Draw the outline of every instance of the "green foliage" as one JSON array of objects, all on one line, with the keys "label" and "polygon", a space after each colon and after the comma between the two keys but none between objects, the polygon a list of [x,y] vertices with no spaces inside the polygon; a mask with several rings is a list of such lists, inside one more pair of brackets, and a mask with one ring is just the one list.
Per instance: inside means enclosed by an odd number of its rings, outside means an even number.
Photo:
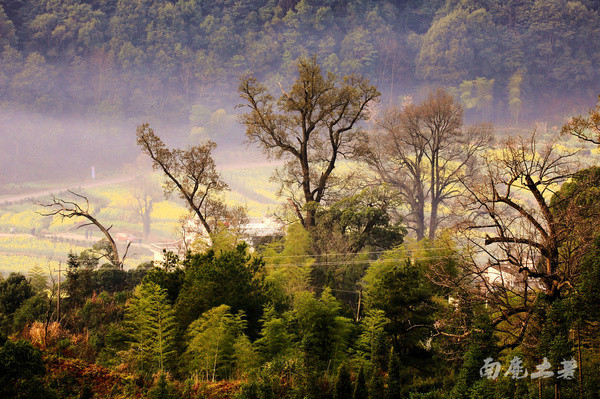
[{"label": "green foliage", "polygon": [[573,343],[571,339],[571,330],[573,326],[573,315],[572,302],[568,299],[558,299],[551,302],[541,303],[538,310],[544,318],[540,325],[541,332],[537,349],[539,352],[539,357],[547,357],[550,363],[556,368],[565,359],[570,359],[574,357],[573,348]]},{"label": "green foliage", "polygon": [[86,328],[97,336],[101,336],[101,340],[104,341],[104,336],[115,323],[122,323],[124,314],[125,301],[117,295],[113,295],[106,292],[103,292],[98,295],[95,295],[91,298],[87,299],[85,303],[81,308],[77,309],[76,316],[76,320],[80,320],[82,327]]},{"label": "green foliage", "polygon": [[131,290],[140,283],[148,271],[149,267],[145,264],[141,264],[137,268],[126,271],[120,269],[109,264],[106,264],[98,268],[98,259],[89,251],[87,250],[82,252],[79,256],[73,253],[68,253],[67,267],[67,278],[63,285],[64,289],[68,293],[67,303],[69,307],[74,308],[80,307],[95,293],[104,292],[114,293]]},{"label": "green foliage", "polygon": [[167,298],[171,304],[175,303],[179,295],[184,279],[184,271],[180,268],[174,268],[172,271],[167,268],[160,268],[154,267],[147,272],[143,279],[143,283],[150,282],[157,284],[167,292]]},{"label": "green foliage", "polygon": [[[422,264],[401,258],[402,252],[389,252],[389,253],[371,266],[365,278],[367,285],[365,295],[366,303],[370,309],[380,309],[390,321],[388,329],[393,338],[394,345],[400,353],[404,353],[405,349],[415,345],[422,337],[423,331],[418,329],[411,329],[411,325],[425,325],[432,322],[432,287],[424,276],[425,268]],[[403,343],[402,347],[397,346],[401,342]],[[394,257],[400,259],[394,261]]]},{"label": "green foliage", "polygon": [[35,295],[35,293],[28,280],[21,274],[11,273],[7,279],[0,282],[0,326],[3,332],[9,332],[12,324],[13,315],[21,306],[25,301]]},{"label": "green foliage", "polygon": [[398,399],[402,398],[403,394],[403,386],[400,375],[400,363],[398,358],[398,354],[394,350],[393,346],[390,355],[390,362],[388,367],[387,384],[386,382],[385,399]]},{"label": "green foliage", "polygon": [[136,288],[131,299],[126,308],[126,319],[130,327],[133,356],[141,372],[151,374],[157,371],[163,371],[172,366],[176,355],[175,344],[175,331],[176,325],[173,311],[168,303],[165,291],[155,283],[144,283]]},{"label": "green foliage", "polygon": [[479,309],[475,317],[472,328],[473,334],[463,356],[463,361],[455,381],[452,389],[449,393],[449,398],[468,398],[471,387],[473,387],[478,396],[482,392],[487,392],[488,388],[488,384],[475,384],[481,380],[480,369],[484,363],[484,359],[490,357],[496,361],[497,352],[494,347],[493,333],[488,314],[483,310]]},{"label": "green foliage", "polygon": [[494,79],[488,79],[481,77],[479,77],[474,80],[467,81],[466,80],[462,82],[459,87],[460,99],[466,109],[473,109],[473,108],[482,113],[483,119],[486,119],[487,111],[491,109],[493,98],[493,93]]},{"label": "green foliage", "polygon": [[285,236],[280,240],[265,246],[261,254],[266,263],[270,266],[269,273],[265,280],[269,286],[271,299],[281,308],[290,305],[293,296],[296,292],[306,290],[309,284],[310,264],[315,261],[311,255],[312,238],[306,229],[298,221],[288,226]]},{"label": "green foliage", "polygon": [[57,398],[52,392],[46,389],[43,382],[43,378],[46,372],[41,353],[29,343],[24,341],[5,341],[0,349],[0,396],[5,398],[26,399],[36,399]]},{"label": "green foliage", "polygon": [[369,385],[369,390],[370,396],[368,397],[375,398],[385,398],[385,376],[380,369],[374,368],[371,377]]},{"label": "green foliage", "polygon": [[35,292],[40,293],[44,291],[48,288],[48,274],[38,265],[37,265],[29,271],[28,275],[30,283]]},{"label": "green foliage", "polygon": [[470,14],[464,10],[458,9],[434,22],[424,37],[417,61],[417,69],[423,77],[435,81],[447,83],[452,83],[466,78],[469,66],[473,61],[474,56],[468,35],[468,23]]},{"label": "green foliage", "polygon": [[14,314],[13,319],[13,331],[18,332],[22,330],[26,325],[36,321],[45,321],[50,313],[51,302],[45,293],[40,293],[25,300],[19,308]]},{"label": "green foliage", "polygon": [[300,340],[300,345],[306,366],[315,372],[324,370],[328,367],[334,367],[343,362],[346,356],[345,352],[352,327],[351,319],[341,316],[341,306],[328,289],[325,289],[320,298],[316,298],[311,292],[298,292],[294,298],[293,309],[290,314],[291,322],[297,325],[296,333]]},{"label": "green foliage", "polygon": [[[600,211],[597,205],[596,199],[600,194],[600,167],[594,166],[581,170],[574,174],[571,180],[563,184],[551,199],[550,205],[554,214],[567,222],[574,219],[588,227],[592,219],[598,215]],[[596,230],[592,229],[590,233],[586,234],[586,239],[594,239]]]},{"label": "green foliage", "polygon": [[523,72],[519,70],[510,77],[508,88],[509,92],[508,101],[508,105],[510,113],[513,119],[515,124],[519,125],[519,116],[521,112],[523,102],[521,97],[523,77]]},{"label": "green foliage", "polygon": [[[406,231],[397,221],[392,220],[391,214],[399,205],[399,199],[394,194],[383,188],[371,188],[362,190],[357,194],[346,197],[327,208],[321,208],[317,213],[318,224],[316,231],[310,231],[314,237],[315,246],[327,244],[327,248],[318,248],[317,253],[334,252],[359,252],[365,247],[381,250],[390,249],[401,244]],[[340,242],[337,248],[333,247],[331,242],[336,235],[339,235]]]},{"label": "green foliage", "polygon": [[278,317],[274,308],[270,307],[266,309],[262,320],[262,328],[260,334],[260,338],[255,341],[255,347],[263,362],[272,361],[278,358],[284,358],[289,354],[292,349],[292,336],[288,331],[288,323],[284,318]]},{"label": "green foliage", "polygon": [[207,380],[213,380],[232,376],[236,368],[236,363],[245,354],[239,352],[243,347],[240,340],[244,340],[243,330],[246,324],[241,311],[234,315],[228,305],[220,305],[204,313],[190,325],[187,331],[188,345],[184,355],[189,373],[198,375]]},{"label": "green foliage", "polygon": [[372,365],[374,370],[387,370],[387,366],[389,362],[389,342],[386,330],[389,327],[390,321],[385,315],[383,310],[372,309],[367,312],[367,316],[361,320],[361,334],[358,339],[358,347],[359,351]]},{"label": "green foliage", "polygon": [[21,305],[25,300],[33,296],[34,292],[28,280],[21,274],[11,273],[8,278],[0,283],[0,312],[6,315],[12,315]]},{"label": "green foliage", "polygon": [[597,302],[600,297],[600,239],[596,238],[588,253],[582,261],[582,274],[578,277],[576,285],[578,294],[574,296],[573,301],[574,310],[579,321],[584,320],[590,321],[597,320],[600,316],[600,303]]},{"label": "green foliage", "polygon": [[184,260],[185,278],[176,306],[177,315],[181,326],[185,329],[203,313],[210,309],[224,304],[230,306],[234,313],[242,311],[247,315],[249,336],[254,337],[258,334],[259,322],[265,302],[264,289],[264,277],[262,273],[263,263],[260,259],[248,255],[246,244],[240,244],[234,251],[224,251],[218,254],[211,250],[203,254],[192,254]]},{"label": "green foliage", "polygon": [[159,375],[155,385],[148,391],[147,398],[150,399],[175,399],[179,397],[176,391],[172,386],[167,380],[165,374],[161,372]]}]

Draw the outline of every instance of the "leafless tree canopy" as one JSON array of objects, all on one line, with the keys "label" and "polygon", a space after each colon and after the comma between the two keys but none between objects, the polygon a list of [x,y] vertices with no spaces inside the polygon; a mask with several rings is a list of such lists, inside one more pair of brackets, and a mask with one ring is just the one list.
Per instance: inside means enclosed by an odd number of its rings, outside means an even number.
[{"label": "leafless tree canopy", "polygon": [[[527,333],[536,303],[542,294],[551,301],[559,298],[570,290],[577,268],[579,258],[585,250],[582,245],[584,241],[572,235],[578,222],[565,213],[556,211],[567,198],[551,200],[559,186],[570,178],[576,166],[571,158],[573,154],[560,152],[553,143],[541,147],[533,135],[529,138],[508,139],[501,144],[502,148],[499,152],[491,151],[486,155],[485,179],[478,183],[465,182],[469,192],[468,200],[462,204],[471,214],[468,222],[461,226],[469,244],[474,248],[471,273],[474,280],[483,285],[482,293],[488,302],[499,313],[493,325],[502,330],[502,325],[506,326],[504,347],[514,346],[523,341]],[[496,281],[486,278],[493,271]]]},{"label": "leafless tree canopy", "polygon": [[130,243],[129,243],[122,259],[120,258],[118,248],[109,231],[112,226],[107,228],[98,221],[90,212],[88,198],[82,195],[69,190],[69,192],[79,200],[85,202],[85,205],[82,205],[76,201],[71,201],[61,198],[53,197],[51,202],[47,203],[42,203],[38,202],[37,205],[42,206],[48,210],[44,212],[38,212],[43,216],[59,216],[64,219],[65,218],[82,217],[88,220],[89,222],[78,227],[78,228],[91,225],[94,225],[100,229],[105,236],[110,248],[109,253],[101,255],[108,259],[115,267],[123,268],[123,263],[127,255]]},{"label": "leafless tree canopy", "polygon": [[147,124],[141,124],[137,130],[137,142],[143,152],[152,159],[154,169],[162,171],[166,177],[164,184],[165,195],[169,195],[176,191],[186,202],[189,208],[198,218],[200,222],[209,234],[214,230],[214,224],[209,223],[209,217],[215,217],[215,209],[220,206],[214,195],[227,189],[227,184],[220,177],[216,170],[215,163],[211,155],[216,146],[214,142],[207,142],[206,144],[194,146],[185,150],[177,149],[169,149]]},{"label": "leafless tree canopy", "polygon": [[140,155],[134,164],[128,165],[127,171],[131,175],[132,179],[129,189],[129,194],[135,202],[133,210],[142,222],[143,227],[144,237],[148,238],[151,226],[151,214],[156,202],[163,198],[163,193],[159,186],[152,178],[150,174],[151,168],[151,161],[142,155]]},{"label": "leafless tree canopy", "polygon": [[[242,115],[241,122],[245,125],[248,139],[259,146],[270,155],[288,160],[284,169],[279,171],[276,177],[285,188],[300,189],[301,196],[289,195],[289,199],[304,227],[315,226],[315,207],[309,204],[322,203],[332,182],[332,173],[340,157],[352,158],[364,151],[364,134],[358,126],[359,122],[367,117],[367,106],[379,97],[378,91],[364,78],[352,75],[340,79],[332,74],[323,75],[320,67],[314,58],[298,60],[298,78],[289,90],[282,89],[282,95],[276,100],[255,78],[249,77],[242,79],[238,90],[248,112]],[[303,215],[304,205],[308,206]]]},{"label": "leafless tree canopy", "polygon": [[447,93],[440,89],[431,93],[425,101],[417,105],[408,105],[402,109],[395,107],[386,110],[376,123],[377,130],[368,159],[380,178],[397,189],[408,208],[407,224],[414,231],[418,240],[428,236],[431,241],[435,238],[438,227],[443,224],[447,216],[440,215],[439,208],[463,192],[460,180],[472,178],[477,154],[488,145],[491,139],[491,125],[479,125],[464,129],[463,124],[463,108]]}]

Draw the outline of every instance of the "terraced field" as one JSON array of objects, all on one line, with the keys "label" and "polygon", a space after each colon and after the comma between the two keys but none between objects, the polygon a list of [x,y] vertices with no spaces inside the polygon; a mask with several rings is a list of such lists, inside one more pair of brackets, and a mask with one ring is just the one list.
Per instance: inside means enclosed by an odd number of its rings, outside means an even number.
[{"label": "terraced field", "polygon": [[[100,233],[92,227],[80,227],[86,221],[80,218],[64,219],[57,217],[44,217],[40,213],[43,209],[32,201],[31,193],[38,193],[34,201],[47,202],[51,199],[50,192],[56,192],[57,197],[67,196],[66,188],[61,190],[59,183],[45,185],[23,184],[15,196],[9,196],[11,187],[0,187],[0,221],[0,274],[5,277],[11,272],[21,272],[25,274],[35,266],[41,266],[44,270],[58,268],[58,261],[66,261],[69,251],[78,253],[91,246],[101,238]],[[74,184],[70,187],[84,186],[75,191],[89,198],[91,211],[105,226],[111,226],[112,235],[123,233],[143,238],[142,224],[136,212],[136,206],[127,177],[110,177],[110,184],[78,185]],[[222,177],[228,184],[231,190],[223,194],[224,201],[231,205],[244,205],[247,209],[251,218],[259,218],[273,212],[279,204],[275,193],[278,186],[269,179],[274,169],[270,166],[240,168],[228,168],[222,171]],[[151,243],[176,240],[181,218],[188,212],[183,204],[177,197],[156,201],[152,214],[151,234],[143,241],[143,245],[133,245],[130,256],[125,263],[125,267],[133,267],[138,264],[152,259],[152,254],[148,248]],[[152,176],[158,185],[161,179],[159,173]],[[15,200],[7,203],[7,198]]]}]

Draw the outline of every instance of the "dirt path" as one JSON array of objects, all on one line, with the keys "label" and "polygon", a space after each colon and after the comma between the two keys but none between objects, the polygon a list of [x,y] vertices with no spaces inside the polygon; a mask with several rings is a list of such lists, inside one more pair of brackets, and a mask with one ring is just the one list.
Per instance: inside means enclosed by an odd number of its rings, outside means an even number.
[{"label": "dirt path", "polygon": [[82,182],[61,186],[57,186],[53,188],[24,194],[4,196],[0,196],[0,206],[10,202],[16,202],[31,199],[33,199],[68,190],[70,188],[89,188],[105,186],[115,184],[123,183],[131,180],[131,177],[127,176],[119,176],[117,177],[97,180],[93,181],[87,180]]}]

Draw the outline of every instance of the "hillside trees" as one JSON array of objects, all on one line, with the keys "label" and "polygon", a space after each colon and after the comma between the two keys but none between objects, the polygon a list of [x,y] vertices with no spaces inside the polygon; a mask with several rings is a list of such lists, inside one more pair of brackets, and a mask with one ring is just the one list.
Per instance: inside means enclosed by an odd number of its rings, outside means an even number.
[{"label": "hillside trees", "polygon": [[[23,59],[36,52],[49,62],[43,80],[47,86],[58,80],[65,84],[43,93],[52,99],[44,105],[53,110],[99,111],[111,106],[114,112],[137,113],[141,103],[154,104],[171,115],[187,118],[187,112],[208,85],[217,88],[203,98],[216,103],[222,100],[219,94],[237,74],[250,70],[263,75],[266,81],[288,72],[298,56],[317,53],[331,71],[343,73],[354,72],[365,74],[395,95],[399,94],[397,81],[401,71],[408,87],[439,83],[458,85],[461,81],[485,77],[506,87],[512,74],[521,69],[530,92],[544,92],[567,88],[582,91],[597,78],[598,55],[593,51],[600,37],[596,28],[598,17],[597,8],[590,2],[559,0],[549,2],[521,1],[504,5],[493,2],[373,2],[339,1],[335,2],[291,1],[222,2],[208,5],[193,1],[37,1],[2,1],[0,52],[6,43],[15,46]],[[206,80],[202,58],[208,58],[218,71]],[[96,96],[88,96],[88,77],[94,80]],[[21,101],[17,89],[8,101]],[[98,59],[98,54],[106,56],[106,64]]]},{"label": "hillside trees", "polygon": [[186,328],[203,313],[217,306],[225,304],[235,313],[242,311],[247,315],[248,327],[248,334],[253,338],[257,334],[263,307],[266,302],[264,277],[263,270],[264,262],[249,255],[245,244],[240,244],[232,251],[222,251],[219,255],[212,250],[205,253],[192,254],[184,260],[185,275],[176,306],[176,310],[179,322],[182,327]]},{"label": "hillside trees", "polygon": [[[559,107],[558,98],[575,103],[596,91],[600,59],[595,51],[599,38],[597,5],[581,1],[520,1],[502,5],[495,2],[425,2],[288,1],[226,2],[208,5],[195,0],[177,1],[22,1],[1,1],[4,11],[0,15],[0,90],[4,100],[2,110],[12,109],[55,116],[61,121],[60,129],[52,130],[53,140],[37,143],[34,135],[14,134],[10,122],[4,127],[2,167],[5,179],[15,180],[38,169],[22,165],[23,156],[36,165],[43,161],[43,172],[67,173],[89,167],[87,153],[72,153],[78,162],[68,171],[56,167],[62,159],[47,147],[61,147],[63,140],[78,148],[79,140],[70,140],[66,113],[78,116],[72,119],[106,118],[118,136],[82,134],[83,142],[98,141],[114,150],[103,152],[124,162],[131,148],[123,145],[120,118],[145,118],[154,113],[174,124],[188,124],[193,108],[200,104],[211,110],[227,107],[239,74],[251,71],[262,82],[275,83],[288,74],[299,56],[317,53],[327,70],[339,73],[357,72],[366,75],[390,100],[406,92],[416,94],[435,82],[458,87],[462,82],[493,81],[491,108],[483,107],[490,117],[532,118],[535,108]],[[115,160],[96,152],[104,164],[112,167]],[[41,123],[25,115],[38,132]],[[515,84],[514,76],[521,76],[521,84]],[[32,149],[26,153],[23,149],[30,144]]]},{"label": "hillside trees", "polygon": [[[598,29],[598,15],[597,11],[590,10],[585,2],[569,2],[565,0],[558,0],[549,2],[537,1],[533,3],[529,13],[530,22],[527,27],[525,42],[531,52],[532,56],[528,61],[531,79],[540,82],[550,83],[557,89],[568,89],[586,82],[595,74],[592,70],[599,60],[597,55],[590,55],[580,59],[579,55],[585,54],[587,46],[597,46],[600,40]],[[581,44],[586,42],[586,47]]]},{"label": "hillside trees", "polygon": [[316,226],[316,206],[327,201],[333,180],[333,171],[338,161],[344,158],[353,159],[363,151],[363,133],[358,124],[368,116],[367,106],[379,97],[378,91],[365,78],[354,75],[339,78],[332,74],[324,75],[315,58],[304,58],[297,61],[298,77],[292,86],[275,99],[257,79],[250,77],[242,79],[238,90],[248,112],[242,115],[241,122],[245,125],[248,139],[264,150],[267,154],[287,161],[285,167],[276,175],[282,186],[281,192],[285,192],[298,218],[307,229]]},{"label": "hillside trees", "polygon": [[5,12],[2,5],[0,3],[0,48],[3,48],[12,44],[16,43],[16,34],[14,25],[8,17]]},{"label": "hillside trees", "polygon": [[377,122],[378,131],[367,159],[379,178],[398,191],[399,196],[408,208],[406,219],[409,228],[415,232],[417,241],[427,237],[433,242],[439,227],[444,225],[447,215],[440,214],[440,208],[454,200],[463,192],[461,181],[467,180],[474,175],[477,156],[491,140],[491,127],[487,125],[474,126],[467,128],[463,128],[463,108],[446,92],[440,89],[430,94],[421,104],[409,104],[403,108],[393,107],[385,111],[383,115]]}]

